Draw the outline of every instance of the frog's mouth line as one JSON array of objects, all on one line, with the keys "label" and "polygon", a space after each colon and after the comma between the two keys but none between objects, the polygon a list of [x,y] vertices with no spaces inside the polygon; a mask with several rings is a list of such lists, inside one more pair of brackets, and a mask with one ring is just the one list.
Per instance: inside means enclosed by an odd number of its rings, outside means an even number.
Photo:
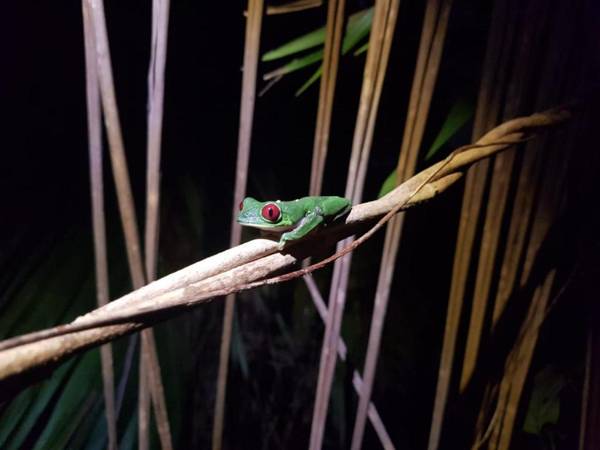
[{"label": "frog's mouth line", "polygon": [[290,230],[294,228],[294,225],[280,225],[280,226],[268,224],[252,224],[237,220],[242,225],[263,230],[268,231],[278,232],[282,232]]}]

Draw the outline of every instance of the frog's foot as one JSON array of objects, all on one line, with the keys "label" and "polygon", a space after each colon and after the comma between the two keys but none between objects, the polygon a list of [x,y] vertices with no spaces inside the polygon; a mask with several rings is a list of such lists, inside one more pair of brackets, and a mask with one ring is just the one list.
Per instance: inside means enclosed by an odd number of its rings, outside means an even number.
[{"label": "frog's foot", "polygon": [[287,241],[282,239],[283,240],[280,240],[277,247],[279,251],[281,251],[283,250],[285,246]]}]

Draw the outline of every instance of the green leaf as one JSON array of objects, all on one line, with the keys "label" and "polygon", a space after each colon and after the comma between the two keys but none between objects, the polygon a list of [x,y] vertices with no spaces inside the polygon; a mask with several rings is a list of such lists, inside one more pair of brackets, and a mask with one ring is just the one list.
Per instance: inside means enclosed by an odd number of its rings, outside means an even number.
[{"label": "green leaf", "polygon": [[[369,32],[372,24],[373,8],[370,8],[351,15],[348,21],[345,35],[343,40],[341,53],[344,55],[353,49]],[[299,52],[323,44],[325,37],[325,28],[323,27],[308,34],[294,40],[277,49],[266,53],[262,58],[263,61],[268,61]],[[323,48],[302,57],[297,58],[282,66],[270,72],[263,77],[266,80],[285,75],[321,61],[323,57]],[[322,68],[320,67],[313,74],[308,81],[304,83],[295,95],[298,96],[314,83],[321,76]]]},{"label": "green leaf", "polygon": [[264,78],[266,80],[279,76],[285,75],[303,68],[310,65],[317,63],[322,60],[323,56],[323,50],[318,50],[301,58],[297,58],[283,66],[265,75]]},{"label": "green leaf", "polygon": [[325,39],[325,26],[318,29],[293,40],[279,47],[264,54],[261,59],[263,62],[270,61],[277,59],[307,50],[323,44]]},{"label": "green leaf", "polygon": [[397,171],[395,168],[386,179],[383,184],[378,194],[377,198],[381,198],[382,197],[394,189],[396,186]]},{"label": "green leaf", "polygon": [[373,8],[371,7],[354,15],[349,19],[342,45],[342,54],[346,54],[360,42],[363,38],[369,34],[371,28],[373,15]]},{"label": "green leaf", "polygon": [[[433,157],[471,118],[474,112],[473,104],[465,99],[459,99],[452,107],[432,145],[429,149],[424,159],[426,161]],[[396,173],[396,168],[393,170],[383,183],[378,195],[379,199],[391,191],[397,186]]]},{"label": "green leaf", "polygon": [[40,390],[38,387],[32,387],[19,394],[10,404],[1,416],[2,420],[0,420],[0,448],[5,448],[7,445],[7,440],[11,433],[16,427],[31,406]]},{"label": "green leaf", "polygon": [[[35,396],[35,401],[31,403],[23,420],[19,423],[17,431],[10,437],[10,441],[5,442],[4,440],[0,441],[0,447],[10,449],[18,449],[27,437],[32,429],[38,421],[40,416],[63,383],[63,380],[71,373],[71,369],[76,361],[74,359],[62,365],[58,368],[49,381],[45,382]],[[28,395],[26,390],[22,395]],[[3,423],[6,416],[3,416]]]},{"label": "green leaf", "polygon": [[[284,57],[310,49],[324,44],[326,30],[325,25],[291,41],[273,50],[266,52],[261,59],[263,61],[270,61]],[[373,7],[366,9],[358,12],[350,16],[348,20],[343,46],[346,47],[346,41],[348,38],[351,40],[356,38],[355,34],[362,34],[361,37],[365,35],[364,29],[366,24],[367,33],[370,28],[372,20],[373,11]]]},{"label": "green leaf", "polygon": [[84,412],[88,411],[93,405],[93,400],[90,396],[99,395],[100,390],[100,358],[97,350],[83,354],[56,404],[56,407],[53,412],[36,444],[35,449],[44,449],[49,448],[50,444],[56,442],[63,441],[75,430],[72,426],[75,422],[79,423],[85,416]]},{"label": "green leaf", "polygon": [[232,339],[231,346],[232,344],[231,358],[238,364],[243,375],[246,380],[249,375],[248,360],[247,362],[246,350],[241,333],[241,331],[237,312],[234,311],[233,323],[232,332]]},{"label": "green leaf", "polygon": [[560,394],[566,383],[565,376],[552,367],[548,365],[538,373],[534,378],[534,384],[532,393],[524,423],[523,430],[532,434],[541,435],[546,424],[557,424],[560,412]]},{"label": "green leaf", "polygon": [[474,113],[474,109],[473,104],[465,99],[459,99],[452,107],[438,134],[430,148],[426,154],[425,161],[426,161],[433,157],[441,147],[447,143],[472,117]]},{"label": "green leaf", "polygon": [[363,53],[367,51],[369,46],[369,43],[367,42],[357,49],[353,54],[354,56],[358,56]]},{"label": "green leaf", "polygon": [[129,416],[130,418],[124,435],[119,444],[119,450],[134,450],[135,446],[137,434],[137,414],[130,414]]},{"label": "green leaf", "polygon": [[322,73],[322,66],[317,69],[309,79],[296,91],[295,96],[298,97],[304,92],[313,84],[319,79]]}]

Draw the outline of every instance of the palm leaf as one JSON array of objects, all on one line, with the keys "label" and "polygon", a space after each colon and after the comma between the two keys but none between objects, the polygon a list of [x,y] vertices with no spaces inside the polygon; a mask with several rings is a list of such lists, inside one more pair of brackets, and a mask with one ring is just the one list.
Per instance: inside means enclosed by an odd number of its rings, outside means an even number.
[{"label": "palm leaf", "polygon": [[[362,40],[368,35],[371,28],[373,13],[373,8],[368,8],[350,16],[346,28],[346,32],[344,36],[341,53],[344,55],[351,51]],[[270,61],[301,52],[324,44],[325,34],[325,27],[322,27],[287,43],[278,48],[263,54],[262,61]],[[262,79],[267,80],[285,75],[321,61],[323,57],[323,50],[319,49],[304,56],[294,59],[288,63],[264,75]],[[297,97],[321,77],[321,73],[320,66],[296,93]]]}]

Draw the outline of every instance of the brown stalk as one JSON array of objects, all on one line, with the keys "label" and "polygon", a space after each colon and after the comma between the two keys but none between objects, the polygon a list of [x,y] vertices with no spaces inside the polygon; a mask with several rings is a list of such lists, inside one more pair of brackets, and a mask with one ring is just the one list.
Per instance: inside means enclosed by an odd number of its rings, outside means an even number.
[{"label": "brown stalk", "polygon": [[[482,240],[480,249],[470,322],[460,383],[460,390],[464,391],[474,372],[479,352],[479,348],[482,336],[488,303],[490,299],[490,292],[496,257],[500,240],[500,233],[508,197],[508,193],[513,174],[513,167],[515,156],[514,149],[497,156],[494,164],[490,191],[485,218]],[[543,14],[537,14],[534,20],[530,21],[519,38],[520,45],[506,100],[505,117],[514,115],[522,110],[525,106],[522,101],[525,91],[530,88],[534,65],[528,63],[536,52],[541,50],[538,30],[542,25],[544,18]]]},{"label": "brown stalk", "polygon": [[21,376],[38,368],[57,363],[67,357],[165,319],[171,314],[209,300],[215,296],[251,288],[254,281],[265,279],[274,273],[299,262],[317,248],[316,242],[355,233],[357,226],[368,224],[401,205],[405,209],[438,195],[460,179],[460,172],[470,165],[510,146],[499,141],[514,141],[546,127],[553,127],[569,119],[572,115],[568,109],[560,108],[512,120],[493,129],[478,141],[478,145],[456,154],[449,162],[440,162],[419,173],[380,199],[354,206],[343,224],[323,230],[311,239],[297,244],[284,253],[277,252],[277,242],[264,239],[257,239],[225,251],[165,277],[83,316],[71,323],[0,342],[0,380],[10,384],[19,381]]},{"label": "brown stalk", "polygon": [[[397,1],[377,0],[375,7],[364,74],[358,113],[348,174],[345,197],[351,199],[354,204],[361,200],[377,110],[390,50],[398,3]],[[338,261],[334,266],[329,299],[329,314],[322,346],[314,410],[311,428],[310,449],[321,449],[335,365],[337,360],[336,354],[345,303],[346,288],[350,269],[351,254]],[[337,251],[350,244],[351,238],[338,244]]]},{"label": "brown stalk", "polygon": [[[309,195],[320,196],[328,146],[332,111],[340,52],[344,20],[345,0],[330,0],[328,7],[328,11],[325,42],[316,126],[311,173]],[[384,448],[389,449],[394,448],[387,432],[374,405],[369,401],[369,418]],[[328,311],[320,292],[311,275],[306,275],[304,279],[312,299],[323,321],[327,324]],[[346,361],[346,345],[340,337],[338,348],[338,355],[342,361]],[[359,387],[363,385],[359,372],[354,371],[353,377],[355,389],[360,392]]]},{"label": "brown stalk", "polygon": [[[550,227],[554,220],[560,201],[562,180],[564,175],[565,165],[560,156],[555,153],[552,163],[546,172],[535,217],[527,250],[525,262],[520,281],[521,286],[525,285],[531,274],[533,261],[549,231]],[[500,419],[492,432],[490,443],[490,449],[507,449],[510,443],[518,406],[526,374],[518,372],[512,373],[508,368],[502,381],[496,408],[500,411]],[[532,348],[520,356],[519,367],[525,365],[528,369],[537,337],[537,332],[533,338]],[[518,344],[514,350],[518,355],[521,345],[529,346],[529,344]],[[528,321],[526,320],[522,328],[527,329]],[[542,296],[541,302],[547,303],[547,299]],[[530,308],[534,309],[534,298]],[[501,386],[503,382],[505,386],[504,393]],[[510,361],[506,364],[509,368]]]},{"label": "brown stalk", "polygon": [[[427,4],[413,83],[398,165],[398,180],[406,179],[414,174],[418,152],[420,148],[427,117],[441,58],[452,1],[444,1],[440,9],[440,1],[430,0]],[[379,274],[364,370],[363,371],[365,381],[360,396],[352,439],[352,449],[361,448],[365,427],[368,404],[370,400],[387,306],[404,219],[404,215],[398,215],[391,220],[387,228]]]},{"label": "brown stalk", "polygon": [[[238,206],[245,196],[247,180],[248,164],[250,152],[256,85],[257,69],[259,57],[261,28],[264,5],[262,0],[249,0],[246,29],[244,54],[238,147],[236,167],[236,178],[232,211],[230,247],[239,245],[241,238],[241,227],[236,221]],[[226,299],[225,304],[220,351],[215,412],[213,423],[212,446],[213,450],[219,450],[222,446],[225,407],[226,387],[234,310],[235,294],[229,294]]]},{"label": "brown stalk", "polygon": [[[146,274],[150,282],[156,278],[158,247],[159,224],[160,186],[160,167],[163,113],[164,93],[164,78],[166,59],[170,0],[153,0],[152,11],[152,22],[151,51],[148,76],[147,174],[146,216],[145,231],[145,258]],[[152,395],[159,438],[163,449],[169,449],[173,448],[160,368],[158,361],[152,361],[152,352],[145,352],[143,348],[140,363],[142,374],[140,378],[140,392],[145,397],[146,384],[152,386]],[[149,402],[144,398],[141,407],[149,411]],[[150,345],[142,339],[143,346]]]},{"label": "brown stalk", "polygon": [[[492,427],[489,449],[508,449],[510,444],[518,407],[526,377],[537,339],[538,331],[546,311],[547,299],[551,285],[548,277],[554,277],[554,270],[547,275],[545,283],[550,283],[550,285],[535,293],[530,306],[529,316],[524,320],[520,333],[524,338],[517,341],[507,360],[506,369],[500,384],[500,389],[496,403],[496,414],[498,419]],[[532,273],[533,261],[539,253],[542,243],[546,238],[557,215],[563,193],[567,162],[567,155],[562,155],[556,149],[545,156],[546,165],[527,248],[519,282],[519,286],[525,286]],[[573,133],[566,142],[574,144]],[[531,326],[531,321],[537,321],[538,326]],[[543,304],[536,309],[536,302]]]},{"label": "brown stalk", "polygon": [[[124,149],[113,79],[103,2],[102,0],[87,0],[95,34],[96,54],[101,96],[109,145],[112,167],[116,188],[119,208],[125,239],[129,267],[134,289],[140,289],[145,283],[137,224]],[[148,352],[147,360],[153,365],[146,369],[158,383],[150,386],[154,398],[158,401],[161,391],[158,362],[152,329],[142,331],[142,352]],[[140,419],[138,428],[141,444],[146,439],[141,437],[147,433],[144,429],[145,424]],[[143,397],[139,400],[142,407],[146,402]]]},{"label": "brown stalk", "polygon": [[[519,178],[507,241],[507,246],[500,271],[500,279],[493,312],[492,327],[494,327],[504,311],[508,299],[514,288],[520,261],[525,247],[525,236],[531,220],[534,199],[543,163],[547,159],[540,149],[546,146],[546,138],[527,145],[531,148],[525,152]],[[571,42],[574,35],[573,28],[576,20],[569,20],[569,15],[574,14],[573,8],[563,8],[554,13],[555,18],[560,15],[561,33],[551,33],[551,41],[546,43],[546,47],[552,49],[546,53],[545,63],[541,70],[542,78],[537,96],[537,108],[559,99],[561,91],[557,86],[563,86],[567,71],[554,69],[558,67],[566,67]]]},{"label": "brown stalk", "polygon": [[[477,164],[467,173],[454,260],[444,336],[438,372],[438,377],[428,446],[428,450],[436,450],[439,446],[443,425],[444,413],[448,397],[454,357],[467,279],[476,232],[480,214],[489,165],[489,160],[486,159]],[[511,31],[509,14],[512,10],[506,2],[495,2],[482,74],[472,135],[473,139],[477,139],[485,130],[497,123],[500,109],[500,101],[508,72],[508,61],[509,55],[507,51],[511,46],[513,36]]]},{"label": "brown stalk", "polygon": [[600,444],[600,406],[599,402],[600,396],[600,362],[599,358],[600,338],[596,324],[598,323],[598,311],[597,306],[593,306],[592,314],[588,319],[588,324],[584,380],[582,391],[582,399],[579,443],[578,450],[593,450],[598,448]]},{"label": "brown stalk", "polygon": [[[370,402],[368,408],[368,417],[384,449],[391,450],[395,448],[383,423],[374,403]],[[305,281],[320,317],[326,324],[328,311],[323,298],[311,274],[308,274],[303,277]],[[354,369],[353,376],[353,385],[358,395],[361,392],[363,381],[359,372]],[[343,339],[340,337],[337,353],[341,361],[346,361],[347,355],[347,348]]]},{"label": "brown stalk", "polygon": [[[96,280],[96,293],[97,303],[99,307],[107,305],[109,297],[109,289],[104,212],[103,178],[102,155],[102,120],[95,52],[94,36],[87,4],[83,1],[82,6],[84,33],[86,72],[86,88],[88,129],[92,210]],[[102,370],[103,390],[109,450],[117,450],[117,444],[114,377],[112,348],[110,344],[100,347]]]},{"label": "brown stalk", "polygon": [[328,10],[321,81],[320,86],[315,135],[314,141],[309,194],[315,196],[320,195],[325,164],[328,147],[333,104],[344,23],[345,0],[330,0],[328,4]]},{"label": "brown stalk", "polygon": [[514,357],[513,370],[507,374],[509,387],[509,393],[507,397],[507,402],[503,417],[502,424],[495,428],[502,430],[499,436],[498,445],[494,447],[494,436],[492,433],[492,441],[489,447],[504,450],[509,449],[520,398],[523,390],[539,334],[539,329],[543,321],[550,296],[551,290],[556,273],[555,268],[547,274],[542,285],[538,287],[534,293],[530,308],[532,310],[531,315],[531,321],[526,321],[527,330],[525,330],[524,339],[517,349]]},{"label": "brown stalk", "polygon": [[[501,99],[509,72],[510,49],[514,40],[515,15],[511,14],[515,9],[504,2],[496,2],[493,14],[493,20],[484,69],[484,75],[478,101],[478,113],[475,119],[474,136],[478,135],[483,129],[496,123],[499,118],[501,107]],[[458,282],[450,300],[449,309],[456,305],[452,332],[453,348],[458,329],[466,281],[476,232],[481,214],[484,190],[488,177],[490,160],[486,160],[476,166],[467,177],[458,241],[454,265],[454,275],[459,274]],[[484,426],[484,409],[481,409],[476,424],[476,432],[479,437]],[[493,391],[485,390],[483,404],[491,401],[490,396]],[[449,356],[446,360],[446,366],[451,367],[453,356]],[[455,287],[453,276],[452,290]],[[444,400],[447,396],[447,385]],[[446,384],[450,383],[448,377]]]},{"label": "brown stalk", "polygon": [[271,5],[267,6],[266,11],[266,15],[273,15],[290,13],[297,12],[313,8],[320,7],[322,4],[322,0],[294,0],[282,5]]}]

